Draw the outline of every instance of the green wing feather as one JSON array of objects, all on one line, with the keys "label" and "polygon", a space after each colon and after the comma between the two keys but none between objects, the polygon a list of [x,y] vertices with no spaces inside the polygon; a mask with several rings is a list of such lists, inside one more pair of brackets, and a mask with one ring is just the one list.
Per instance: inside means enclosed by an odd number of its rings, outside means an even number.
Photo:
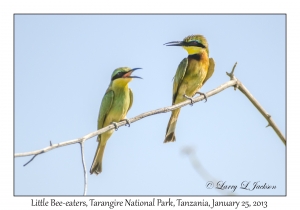
[{"label": "green wing feather", "polygon": [[133,93],[131,89],[129,87],[129,91],[130,101],[129,107],[127,111],[128,112],[132,106],[133,102]]},{"label": "green wing feather", "polygon": [[209,58],[209,66],[207,74],[202,84],[203,87],[204,84],[212,75],[214,73],[215,63],[213,59],[214,58]]},{"label": "green wing feather", "polygon": [[[113,103],[114,97],[114,91],[109,88],[106,92],[102,100],[99,113],[98,120],[98,129],[102,128],[105,121],[107,115],[110,110]],[[99,134],[98,139],[100,139],[100,135]]]},{"label": "green wing feather", "polygon": [[179,88],[182,81],[184,77],[188,63],[188,59],[186,58],[184,58],[180,63],[177,69],[176,73],[174,77],[173,90],[173,95],[172,104],[176,103],[175,102],[176,97],[178,93],[178,88]]}]

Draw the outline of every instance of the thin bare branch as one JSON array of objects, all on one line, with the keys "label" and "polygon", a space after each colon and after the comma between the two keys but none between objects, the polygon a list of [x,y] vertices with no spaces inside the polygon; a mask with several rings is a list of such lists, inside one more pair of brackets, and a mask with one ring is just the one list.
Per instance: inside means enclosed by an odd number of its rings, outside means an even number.
[{"label": "thin bare branch", "polygon": [[238,88],[251,102],[265,118],[268,122],[268,123],[267,127],[271,126],[274,130],[278,136],[284,144],[285,146],[286,144],[286,140],[285,138],[275,123],[271,117],[271,115],[266,112],[266,111],[260,104],[253,96],[243,84],[238,80]]},{"label": "thin bare branch", "polygon": [[[88,134],[80,138],[75,139],[55,144],[52,144],[52,146],[49,146],[42,149],[29,152],[21,153],[17,153],[13,156],[16,157],[21,157],[35,155],[41,154],[57,148],[73,144],[82,142],[93,137],[115,128],[116,127],[112,124],[108,126]],[[170,112],[171,111],[187,105],[190,104],[190,100],[186,100],[186,101],[170,106],[146,112],[135,117],[129,119],[130,123],[133,123],[146,117],[157,114],[162,113]],[[208,92],[206,94],[207,97],[210,97],[228,88],[229,87],[236,85],[236,81],[231,80]],[[193,98],[195,103],[203,100],[205,96],[201,95],[200,96]],[[122,121],[115,124],[119,127],[123,126],[127,123],[126,121]]]},{"label": "thin bare branch", "polygon": [[[286,145],[286,141],[284,137],[275,123],[271,118],[271,117],[262,107],[259,103],[252,95],[247,89],[234,75],[234,71],[237,64],[236,62],[231,72],[226,74],[231,78],[231,80],[210,91],[205,94],[208,98],[232,86],[239,89],[245,95],[267,120],[269,124],[274,130],[285,145]],[[119,127],[123,126],[128,123],[125,121],[121,121],[114,125],[112,124],[108,126],[88,134],[80,138],[75,139],[56,144],[51,144],[47,147],[43,149],[37,150],[30,152],[21,153],[17,153],[13,156],[18,157],[22,157],[27,156],[36,155],[47,152],[53,149],[65,146],[72,144],[79,143],[110,130],[115,128],[116,124],[118,128]],[[187,105],[190,104],[190,100],[186,100],[186,101],[170,106],[150,111],[141,114],[135,117],[128,119],[131,124],[146,117],[157,114],[169,112]],[[195,103],[203,100],[205,96],[201,95],[200,96],[193,98]]]},{"label": "thin bare branch", "polygon": [[[28,162],[23,165],[24,167],[30,163],[37,155],[40,155],[38,154],[37,154],[33,156]],[[40,152],[40,154],[41,154],[41,153]]]},{"label": "thin bare branch", "polygon": [[257,109],[265,118],[268,122],[268,125],[265,127],[267,127],[271,126],[274,130],[285,146],[286,144],[286,140],[285,138],[271,117],[271,115],[266,112],[266,111],[254,97],[248,90],[234,75],[234,70],[237,63],[236,63],[233,68],[230,74],[226,72],[228,76],[229,76],[231,80],[236,81],[237,84],[236,84],[235,88],[238,88],[251,102]]},{"label": "thin bare branch", "polygon": [[82,160],[84,175],[84,191],[83,195],[85,196],[87,192],[87,175],[85,162],[84,155],[84,141],[82,141],[81,143],[80,141],[81,153]]}]

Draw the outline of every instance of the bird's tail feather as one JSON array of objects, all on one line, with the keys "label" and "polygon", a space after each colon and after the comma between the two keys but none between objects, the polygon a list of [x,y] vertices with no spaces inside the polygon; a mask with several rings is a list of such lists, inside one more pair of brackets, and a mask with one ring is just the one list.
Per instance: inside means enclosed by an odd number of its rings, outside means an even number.
[{"label": "bird's tail feather", "polygon": [[106,145],[106,141],[105,143],[101,143],[101,141],[99,141],[95,156],[90,171],[91,174],[95,173],[97,175],[102,172],[102,162],[104,151]]},{"label": "bird's tail feather", "polygon": [[172,115],[171,116],[167,127],[166,134],[165,138],[164,143],[173,142],[176,140],[175,135],[175,130],[178,117],[179,113],[180,113],[180,109],[175,109],[177,110],[172,111]]}]

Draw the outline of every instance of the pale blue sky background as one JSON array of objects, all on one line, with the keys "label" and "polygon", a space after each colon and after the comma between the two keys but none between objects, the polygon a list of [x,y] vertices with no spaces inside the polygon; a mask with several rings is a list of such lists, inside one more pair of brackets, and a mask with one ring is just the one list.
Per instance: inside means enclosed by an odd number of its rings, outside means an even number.
[{"label": "pale blue sky background", "polygon": [[[201,90],[206,93],[229,80],[226,71],[231,71],[233,64],[238,61],[235,74],[270,114],[285,136],[285,97],[285,15],[274,15],[15,15],[15,153],[26,152],[47,147],[50,141],[57,143],[77,138],[96,130],[99,107],[113,70],[122,66],[144,68],[134,74],[145,78],[133,80],[130,84],[134,94],[134,104],[128,114],[130,118],[147,111],[171,105],[172,80],[179,62],[188,54],[179,47],[167,47],[162,44],[171,41],[178,41],[191,34],[202,34],[208,39],[210,54],[216,62],[215,73]],[[88,175],[88,195],[221,195],[220,190],[206,188],[207,181],[197,174],[186,156],[181,153],[182,148],[189,146],[193,147],[199,160],[211,175],[229,185],[239,185],[245,180],[253,182],[258,181],[262,184],[276,185],[276,190],[262,190],[246,191],[238,188],[235,193],[239,195],[285,195],[286,182],[285,147],[271,127],[265,128],[267,122],[246,97],[240,92],[230,88],[208,99],[207,103],[202,102],[182,108],[176,130],[177,142],[162,144],[170,113],[152,116],[132,124],[130,128],[122,127],[112,135],[107,145],[103,162],[103,172],[98,176]],[[83,175],[80,152],[80,146],[76,144],[54,150],[39,156],[27,166],[23,166],[31,157],[15,158],[15,195],[83,195]],[[85,157],[88,171],[91,165],[97,145],[95,137],[85,142]]]}]

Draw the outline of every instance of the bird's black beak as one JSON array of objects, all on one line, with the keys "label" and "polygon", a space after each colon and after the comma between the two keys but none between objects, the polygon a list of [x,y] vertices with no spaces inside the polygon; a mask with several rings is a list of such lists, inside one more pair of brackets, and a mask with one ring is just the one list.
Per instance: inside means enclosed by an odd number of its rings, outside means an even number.
[{"label": "bird's black beak", "polygon": [[123,78],[136,78],[143,79],[141,77],[137,76],[131,76],[132,72],[143,68],[134,68],[132,69],[125,74],[124,73]]},{"label": "bird's black beak", "polygon": [[173,41],[171,42],[166,43],[163,45],[170,46],[184,46],[188,47],[189,46],[193,46],[197,47],[206,48],[204,45],[198,42],[192,41],[193,42],[178,41]]},{"label": "bird's black beak", "polygon": [[186,44],[186,42],[180,41],[174,41],[166,43],[163,45],[170,46],[185,46]]}]

